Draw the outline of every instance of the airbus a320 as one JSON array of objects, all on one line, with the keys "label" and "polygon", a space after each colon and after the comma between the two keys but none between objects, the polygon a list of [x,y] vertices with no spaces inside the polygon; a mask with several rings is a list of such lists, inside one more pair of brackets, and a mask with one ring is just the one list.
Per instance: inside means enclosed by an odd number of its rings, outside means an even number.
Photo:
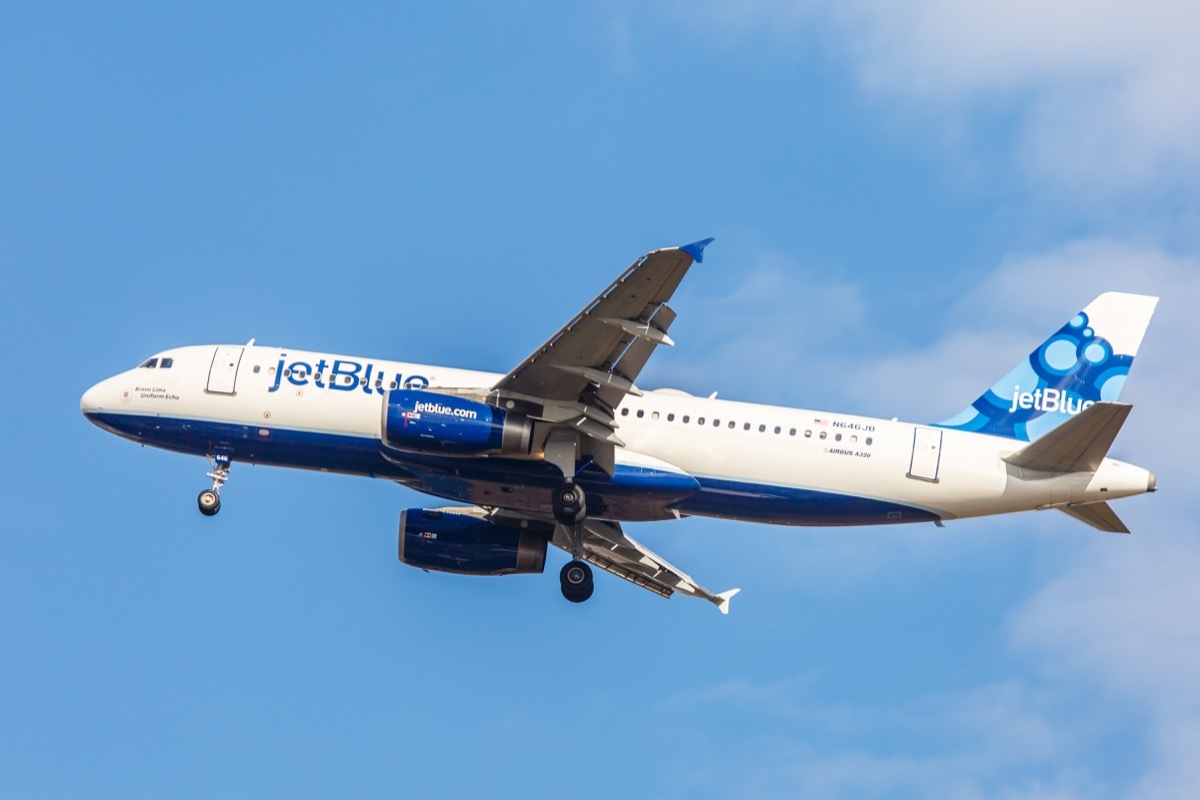
[{"label": "airbus a320", "polygon": [[200,513],[216,515],[234,464],[248,463],[321,470],[385,479],[461,505],[408,509],[399,514],[399,561],[419,568],[471,575],[543,573],[549,544],[570,554],[559,580],[565,599],[581,603],[594,593],[593,565],[666,598],[677,592],[710,601],[724,614],[736,589],[713,593],[627,534],[624,524],[699,516],[785,525],[841,526],[931,522],[1039,509],[1057,509],[1102,531],[1128,532],[1109,501],[1156,490],[1154,474],[1107,455],[1132,406],[1118,400],[1158,298],[1109,292],[1093,300],[955,417],[926,424],[701,397],[673,389],[641,390],[635,383],[656,348],[673,345],[668,332],[677,315],[667,303],[711,239],[645,254],[525,360],[504,374],[259,345],[201,345],[168,349],[88,389],[80,401],[83,414],[99,427],[135,442],[209,459],[211,484],[198,494]]}]

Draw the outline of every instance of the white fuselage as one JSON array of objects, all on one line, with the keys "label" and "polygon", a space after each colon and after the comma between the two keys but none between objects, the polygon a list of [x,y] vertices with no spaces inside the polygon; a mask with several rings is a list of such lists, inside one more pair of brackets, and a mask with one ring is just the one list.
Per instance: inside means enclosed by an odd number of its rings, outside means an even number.
[{"label": "white fuselage", "polygon": [[[702,490],[672,506],[674,512],[792,524],[861,524],[949,519],[1116,499],[1152,489],[1152,475],[1138,467],[1107,458],[1095,473],[1035,473],[1008,465],[1003,460],[1022,444],[1002,437],[865,417],[697,397],[669,389],[628,397],[616,412],[623,448],[617,448],[617,465],[686,473],[698,481]],[[172,366],[130,369],[96,385],[83,397],[82,408],[96,424],[143,443],[200,455],[229,451],[233,460],[332,470],[390,478],[434,494],[489,505],[483,486],[503,491],[504,479],[481,457],[462,459],[448,467],[445,460],[380,458],[381,412],[388,390],[400,386],[439,388],[491,387],[501,374],[259,346],[196,346],[160,353]],[[540,507],[541,500],[512,500],[517,507]],[[447,477],[459,478],[462,489],[454,488]],[[236,358],[221,374],[222,360]],[[633,511],[624,518],[651,518]]]}]

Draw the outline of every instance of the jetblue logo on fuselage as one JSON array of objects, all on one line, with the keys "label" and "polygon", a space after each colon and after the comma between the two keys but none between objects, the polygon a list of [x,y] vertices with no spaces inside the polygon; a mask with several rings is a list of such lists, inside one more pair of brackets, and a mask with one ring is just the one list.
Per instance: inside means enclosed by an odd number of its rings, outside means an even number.
[{"label": "jetblue logo on fuselage", "polygon": [[1014,388],[1011,402],[1010,413],[1020,410],[1034,410],[1044,412],[1058,412],[1075,415],[1094,405],[1094,401],[1081,398],[1068,391],[1051,388],[1037,389],[1032,392],[1021,392],[1019,386]]},{"label": "jetblue logo on fuselage", "polygon": [[404,377],[399,371],[389,376],[380,368],[370,362],[362,363],[347,359],[334,359],[331,364],[323,357],[314,364],[299,360],[287,362],[287,354],[282,354],[275,371],[274,381],[267,392],[277,392],[285,380],[293,386],[301,387],[311,385],[318,387],[348,392],[359,389],[366,394],[383,394],[390,389],[400,387],[421,390],[429,385],[428,379],[420,375],[411,375]]}]

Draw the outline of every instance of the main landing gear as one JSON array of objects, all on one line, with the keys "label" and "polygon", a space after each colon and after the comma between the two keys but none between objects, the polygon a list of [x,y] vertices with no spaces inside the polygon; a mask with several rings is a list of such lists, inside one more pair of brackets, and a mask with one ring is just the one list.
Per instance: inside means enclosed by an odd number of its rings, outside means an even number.
[{"label": "main landing gear", "polygon": [[582,524],[586,517],[586,498],[582,488],[569,479],[555,489],[552,496],[552,507],[555,520],[567,530],[572,541],[573,560],[564,566],[560,572],[560,582],[563,595],[568,601],[575,603],[584,602],[592,596],[594,589],[593,575],[590,566],[583,560],[582,537]]},{"label": "main landing gear", "polygon": [[228,480],[231,463],[231,458],[224,454],[219,454],[210,458],[213,469],[207,476],[213,480],[212,488],[204,490],[198,495],[197,502],[200,512],[206,516],[213,516],[218,513],[221,507],[220,496],[220,490]]},{"label": "main landing gear", "polygon": [[586,562],[579,560],[572,560],[560,570],[560,580],[563,596],[569,601],[575,603],[584,602],[592,596],[594,589],[593,575],[590,567]]}]

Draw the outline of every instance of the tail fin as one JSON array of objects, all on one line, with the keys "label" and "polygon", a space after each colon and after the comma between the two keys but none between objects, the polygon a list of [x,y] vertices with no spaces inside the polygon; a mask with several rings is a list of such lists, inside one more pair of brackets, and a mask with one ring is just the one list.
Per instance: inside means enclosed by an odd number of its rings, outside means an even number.
[{"label": "tail fin", "polygon": [[1111,292],[1101,295],[1069,321],[961,413],[935,425],[939,427],[986,433],[1026,441],[1033,441],[1097,402],[1118,400],[1127,375],[1158,301],[1157,297]]}]

